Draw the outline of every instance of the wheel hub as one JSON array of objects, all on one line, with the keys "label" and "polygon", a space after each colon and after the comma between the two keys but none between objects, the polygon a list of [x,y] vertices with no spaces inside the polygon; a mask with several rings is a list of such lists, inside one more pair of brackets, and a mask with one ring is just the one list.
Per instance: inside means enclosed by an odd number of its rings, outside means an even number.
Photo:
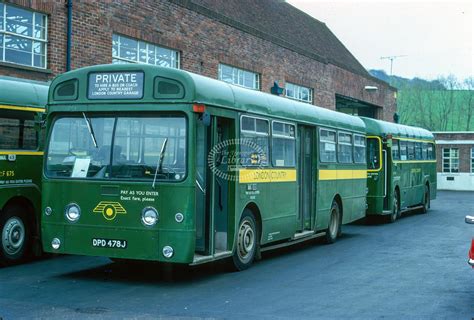
[{"label": "wheel hub", "polygon": [[238,249],[239,255],[242,260],[244,260],[248,259],[253,249],[255,244],[254,239],[254,232],[249,222],[248,221],[244,221],[240,227],[239,229],[238,242]]},{"label": "wheel hub", "polygon": [[7,254],[12,255],[18,253],[22,248],[24,243],[25,237],[25,228],[23,223],[20,219],[16,217],[12,217],[6,222],[3,228],[2,233],[2,246],[4,250]]}]

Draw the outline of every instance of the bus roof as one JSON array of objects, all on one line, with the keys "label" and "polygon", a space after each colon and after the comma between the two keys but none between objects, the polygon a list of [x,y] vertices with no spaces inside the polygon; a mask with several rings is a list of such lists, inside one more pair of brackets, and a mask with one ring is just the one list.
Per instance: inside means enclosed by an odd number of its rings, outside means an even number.
[{"label": "bus roof", "polygon": [[[54,105],[67,104],[78,104],[103,103],[105,109],[107,104],[115,103],[131,103],[136,104],[138,100],[88,100],[87,93],[88,74],[94,72],[144,71],[144,84],[153,83],[157,76],[178,81],[182,83],[185,89],[184,98],[162,100],[154,98],[154,85],[144,86],[143,98],[139,102],[144,103],[160,103],[173,104],[196,103],[219,107],[268,116],[311,123],[315,123],[338,127],[343,126],[349,130],[364,132],[365,125],[359,118],[312,105],[254,90],[244,88],[221,81],[186,71],[143,64],[111,64],[93,66],[79,69],[60,75],[54,79],[50,87],[49,98],[50,111],[58,110]],[[53,99],[55,88],[65,82],[76,78],[81,84],[76,97],[70,101],[58,101]]]},{"label": "bus roof", "polygon": [[394,137],[403,137],[408,138],[421,139],[434,140],[433,134],[429,131],[421,128],[410,126],[398,124],[370,118],[362,117],[360,118],[365,122],[366,126],[367,135],[385,136],[390,134]]},{"label": "bus roof", "polygon": [[48,83],[44,82],[1,76],[0,79],[0,105],[7,105],[25,107],[31,107],[44,108],[47,102],[48,88]]}]

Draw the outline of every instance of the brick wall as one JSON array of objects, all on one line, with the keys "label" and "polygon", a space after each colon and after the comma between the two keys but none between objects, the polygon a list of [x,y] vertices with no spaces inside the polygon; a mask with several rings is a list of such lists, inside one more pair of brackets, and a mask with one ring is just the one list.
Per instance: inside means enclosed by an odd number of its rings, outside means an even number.
[{"label": "brick wall", "polygon": [[[392,121],[396,106],[393,88],[378,80],[353,73],[331,64],[323,63],[259,37],[165,0],[119,1],[121,2],[74,0],[73,8],[72,69],[97,64],[112,62],[112,34],[116,33],[151,42],[155,44],[179,50],[181,54],[181,68],[217,79],[219,62],[261,73],[261,90],[268,93],[275,80],[282,88],[286,81],[314,88],[314,104],[331,109],[335,109],[335,94],[351,97],[380,107],[377,118]],[[27,69],[0,65],[0,74],[40,80],[47,80],[66,70],[66,23],[67,9],[64,0],[10,0],[9,2],[43,12],[49,15],[49,19],[47,72],[32,71]],[[376,92],[368,92],[363,89],[367,85],[379,87]]]}]

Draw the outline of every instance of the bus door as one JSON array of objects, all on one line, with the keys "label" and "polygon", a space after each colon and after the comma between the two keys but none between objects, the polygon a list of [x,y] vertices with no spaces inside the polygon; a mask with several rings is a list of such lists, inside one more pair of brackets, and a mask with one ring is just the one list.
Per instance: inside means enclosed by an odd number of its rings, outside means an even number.
[{"label": "bus door", "polygon": [[299,196],[299,211],[297,225],[298,231],[311,230],[311,214],[313,210],[313,200],[312,196],[313,192],[313,180],[315,175],[314,173],[312,160],[313,156],[314,129],[306,126],[298,126],[299,148],[298,156]]},{"label": "bus door", "polygon": [[205,126],[201,121],[197,121],[196,168],[196,251],[206,255],[210,255],[214,253],[227,250],[229,218],[231,211],[229,207],[229,198],[232,176],[236,172],[232,172],[232,156],[235,147],[233,143],[227,143],[234,138],[234,120],[226,118],[212,117],[211,122],[211,126]]}]

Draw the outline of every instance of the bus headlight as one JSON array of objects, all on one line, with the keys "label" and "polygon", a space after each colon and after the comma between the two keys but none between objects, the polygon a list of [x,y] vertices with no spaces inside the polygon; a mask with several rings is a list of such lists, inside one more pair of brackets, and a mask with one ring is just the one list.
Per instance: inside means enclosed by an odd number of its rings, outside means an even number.
[{"label": "bus headlight", "polygon": [[65,215],[68,221],[69,220],[71,222],[75,222],[79,219],[81,215],[81,211],[79,206],[77,205],[78,204],[72,203],[68,205],[67,204],[65,211]]},{"label": "bus headlight", "polygon": [[172,257],[174,253],[174,249],[170,246],[164,246],[162,252],[164,257],[169,259],[170,258]]},{"label": "bus headlight", "polygon": [[155,208],[151,207],[147,207],[143,209],[141,218],[142,222],[145,226],[151,226],[155,225],[158,221],[159,216],[158,213]]}]

